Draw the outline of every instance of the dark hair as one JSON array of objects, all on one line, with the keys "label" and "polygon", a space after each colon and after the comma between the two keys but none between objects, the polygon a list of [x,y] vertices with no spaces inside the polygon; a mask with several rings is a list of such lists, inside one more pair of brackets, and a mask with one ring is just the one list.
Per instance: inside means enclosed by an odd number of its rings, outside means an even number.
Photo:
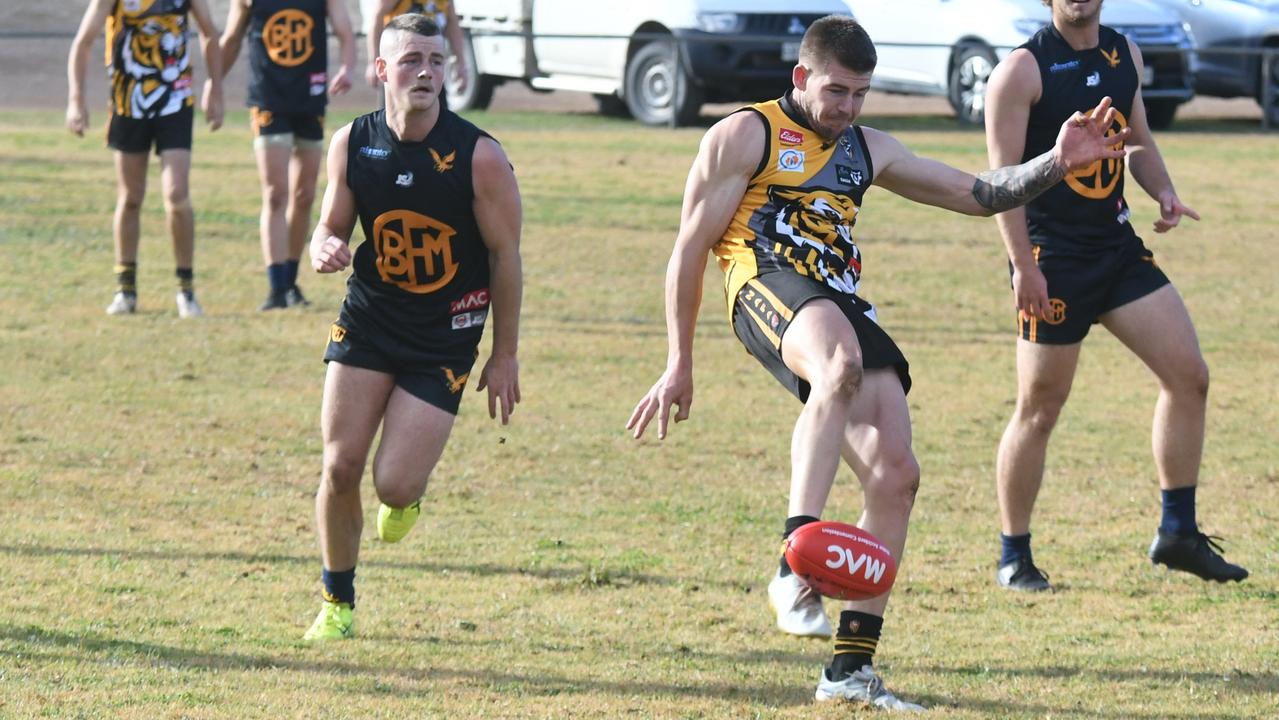
[{"label": "dark hair", "polygon": [[832,60],[852,72],[868,74],[874,71],[877,61],[877,54],[873,43],[863,27],[850,16],[830,15],[815,21],[804,34],[799,52],[800,62],[815,69],[820,69]]},{"label": "dark hair", "polygon": [[385,26],[384,31],[396,30],[428,37],[438,36],[442,34],[441,29],[435,21],[425,15],[414,13],[406,13],[395,17]]}]

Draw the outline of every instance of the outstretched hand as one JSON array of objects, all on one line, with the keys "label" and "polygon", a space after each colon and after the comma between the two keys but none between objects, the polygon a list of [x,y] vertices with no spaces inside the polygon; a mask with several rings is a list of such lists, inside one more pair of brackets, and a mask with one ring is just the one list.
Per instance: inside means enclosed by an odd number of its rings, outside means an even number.
[{"label": "outstretched hand", "polygon": [[1154,230],[1158,233],[1164,233],[1178,225],[1183,214],[1199,222],[1200,218],[1198,213],[1182,203],[1175,193],[1167,192],[1159,197],[1161,217],[1154,224]]},{"label": "outstretched hand", "polygon": [[693,394],[693,383],[690,369],[676,367],[667,369],[655,384],[637,404],[625,428],[633,431],[635,440],[641,438],[646,428],[656,414],[658,421],[658,439],[664,439],[667,433],[670,409],[674,406],[679,406],[674,419],[677,423],[689,418]]},{"label": "outstretched hand", "polygon": [[1063,124],[1057,138],[1056,148],[1059,161],[1068,173],[1085,169],[1102,159],[1118,159],[1124,157],[1123,143],[1132,132],[1126,127],[1112,133],[1116,110],[1111,106],[1112,100],[1107,95],[1088,113],[1076,112]]}]

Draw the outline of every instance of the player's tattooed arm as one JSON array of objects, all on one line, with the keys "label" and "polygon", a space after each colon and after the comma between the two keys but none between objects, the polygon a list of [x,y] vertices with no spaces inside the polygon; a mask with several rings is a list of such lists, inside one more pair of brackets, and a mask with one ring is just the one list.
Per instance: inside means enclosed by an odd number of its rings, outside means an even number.
[{"label": "player's tattooed arm", "polygon": [[1053,151],[1048,151],[1024,164],[985,171],[978,174],[972,189],[973,196],[980,205],[994,213],[999,213],[1024,205],[1062,180],[1066,174],[1066,167],[1056,159]]}]

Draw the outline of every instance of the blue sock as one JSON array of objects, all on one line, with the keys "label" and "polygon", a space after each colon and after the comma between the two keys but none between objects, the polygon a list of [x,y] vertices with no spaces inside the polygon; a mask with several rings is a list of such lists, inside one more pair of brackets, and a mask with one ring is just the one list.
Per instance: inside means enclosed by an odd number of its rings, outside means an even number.
[{"label": "blue sock", "polygon": [[1030,543],[1032,534],[1028,533],[1023,535],[1009,536],[1001,533],[1000,537],[1002,550],[1000,564],[1001,566],[1020,559],[1033,563],[1032,554]]},{"label": "blue sock", "polygon": [[1182,536],[1198,534],[1195,499],[1196,485],[1172,490],[1162,490],[1162,517],[1160,528],[1165,534],[1172,534]]},{"label": "blue sock", "polygon": [[300,260],[291,259],[286,261],[287,275],[287,284],[286,288],[290,288],[295,287],[299,270]]},{"label": "blue sock", "polygon": [[267,266],[267,273],[270,285],[270,291],[274,294],[282,293],[289,289],[292,285],[288,280],[288,269],[286,263],[273,263]]},{"label": "blue sock", "polygon": [[322,572],[322,581],[324,586],[323,595],[325,601],[347,603],[353,608],[355,604],[355,593],[354,586],[355,568],[344,571],[331,571],[325,568]]}]

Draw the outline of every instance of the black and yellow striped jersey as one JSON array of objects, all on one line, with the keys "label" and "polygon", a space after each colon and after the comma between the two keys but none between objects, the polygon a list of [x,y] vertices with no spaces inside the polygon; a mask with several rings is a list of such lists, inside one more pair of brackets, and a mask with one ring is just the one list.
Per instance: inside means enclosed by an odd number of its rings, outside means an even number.
[{"label": "black and yellow striped jersey", "polygon": [[390,12],[383,16],[383,26],[387,24],[397,16],[406,13],[416,13],[425,15],[435,21],[442,32],[447,24],[447,13],[452,0],[399,0]]},{"label": "black and yellow striped jersey", "polygon": [[744,108],[759,114],[765,125],[766,148],[736,213],[713,251],[726,275],[726,299],[730,306],[745,282],[761,274],[778,271],[793,272],[850,295],[857,291],[861,274],[861,253],[851,237],[864,194],[871,184],[874,172],[862,132],[856,125],[848,128],[835,141],[826,142],[805,124],[788,97]]},{"label": "black and yellow striped jersey", "polygon": [[247,35],[249,42],[249,65],[248,106],[277,113],[324,114],[327,98],[327,73],[326,0],[254,0],[250,12],[250,23]]},{"label": "black and yellow striped jersey", "polygon": [[111,103],[113,114],[142,120],[170,115],[194,104],[193,81],[187,42],[187,17],[191,0],[116,0],[112,11],[106,21],[106,61],[112,89]]}]

